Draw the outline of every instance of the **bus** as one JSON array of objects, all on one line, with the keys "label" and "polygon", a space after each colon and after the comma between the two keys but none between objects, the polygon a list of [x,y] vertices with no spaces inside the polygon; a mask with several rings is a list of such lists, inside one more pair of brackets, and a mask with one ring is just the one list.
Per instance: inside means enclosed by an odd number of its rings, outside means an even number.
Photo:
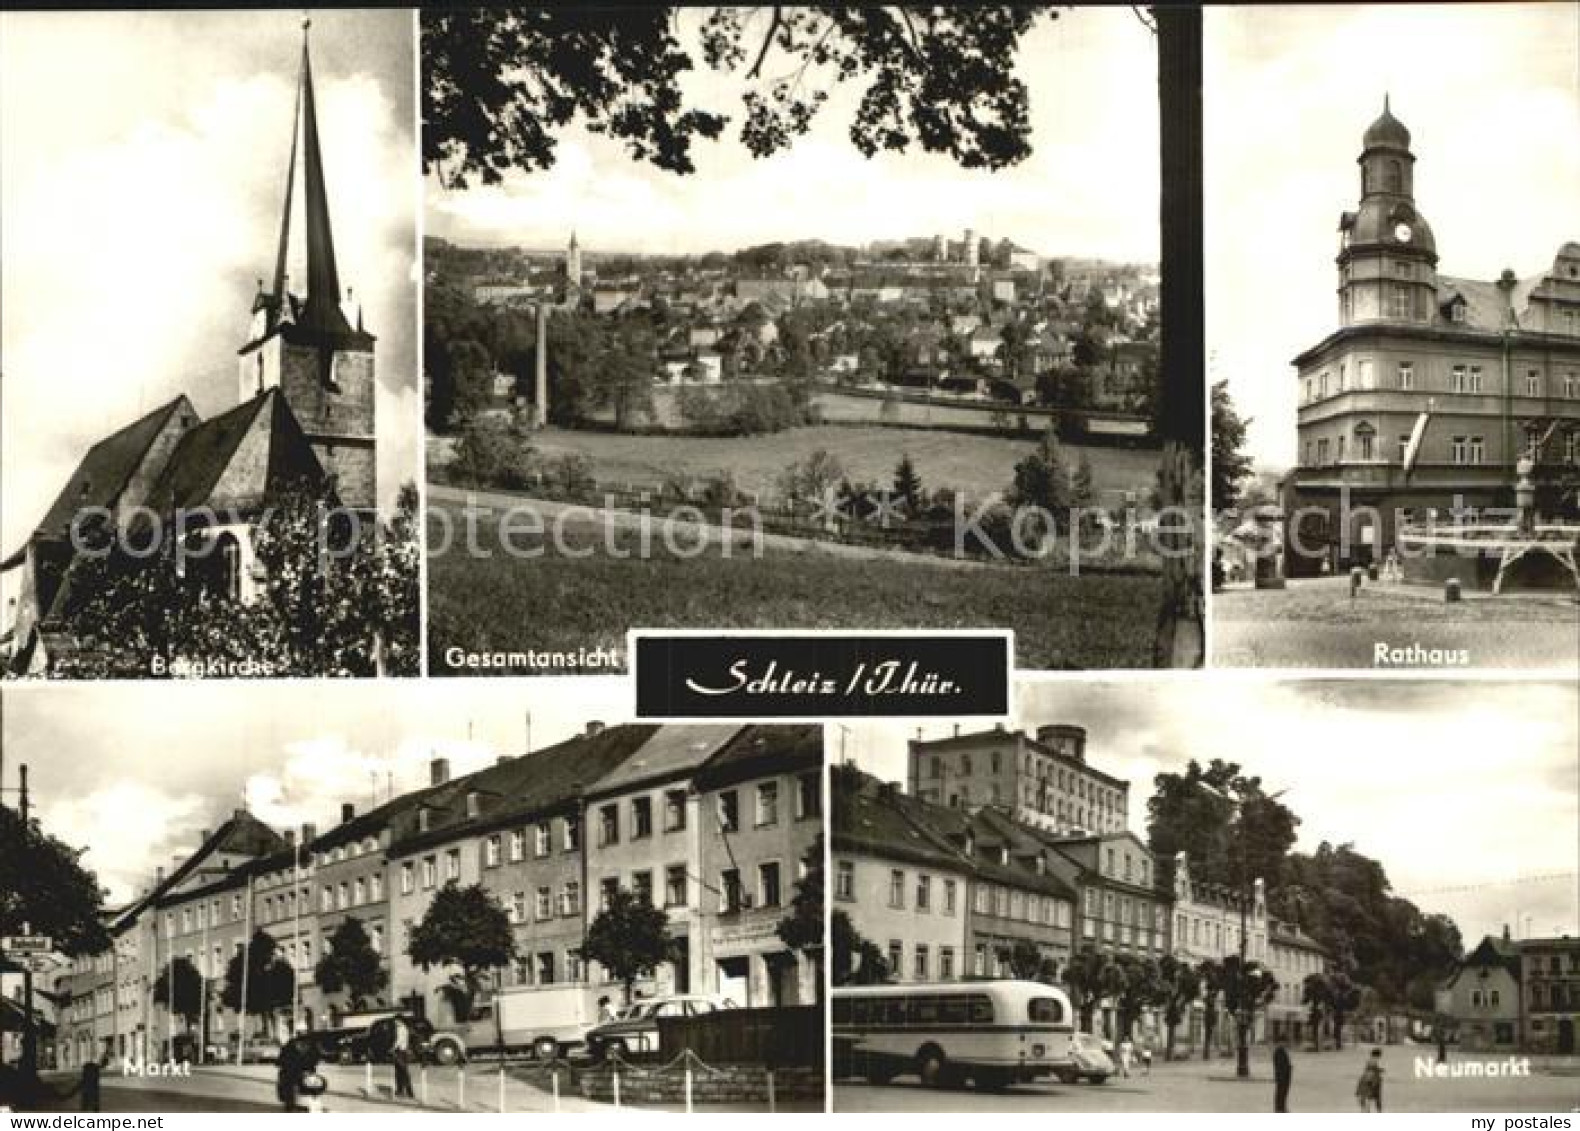
[{"label": "bus", "polygon": [[1051,1075],[1069,1066],[1074,1027],[1070,1001],[1062,990],[1039,982],[1007,979],[943,983],[921,983],[834,988],[831,1001],[835,1074],[862,1077],[874,1084],[885,1084],[898,1075],[913,1074],[930,1087],[960,1087],[968,1080],[978,1089],[993,1090]]}]

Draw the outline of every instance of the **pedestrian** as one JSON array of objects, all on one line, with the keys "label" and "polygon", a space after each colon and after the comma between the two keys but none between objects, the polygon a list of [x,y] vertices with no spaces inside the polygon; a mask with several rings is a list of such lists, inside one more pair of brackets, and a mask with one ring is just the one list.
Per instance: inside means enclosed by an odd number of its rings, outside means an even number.
[{"label": "pedestrian", "polygon": [[1134,1054],[1134,1047],[1130,1037],[1125,1037],[1119,1044],[1119,1055],[1122,1077],[1130,1077]]},{"label": "pedestrian", "polygon": [[1357,1084],[1356,1095],[1362,1111],[1382,1113],[1383,1109],[1383,1082],[1382,1049],[1374,1047],[1365,1065]]},{"label": "pedestrian", "polygon": [[396,1098],[415,1098],[413,1091],[409,1066],[411,1058],[411,1030],[403,1018],[397,1015],[393,1020],[393,1028],[391,1042],[391,1059],[394,1071]]},{"label": "pedestrian", "polygon": [[1143,1037],[1140,1048],[1140,1060],[1144,1077],[1150,1077],[1153,1058],[1153,1051],[1150,1037]]},{"label": "pedestrian", "polygon": [[101,1064],[99,1060],[87,1059],[81,1068],[77,1089],[79,1100],[79,1109],[84,1112],[101,1112]]},{"label": "pedestrian", "polygon": [[1274,1108],[1275,1113],[1288,1113],[1288,1100],[1293,1074],[1291,1058],[1284,1043],[1279,1040],[1273,1055],[1273,1061],[1275,1085]]},{"label": "pedestrian", "polygon": [[1447,1043],[1445,1030],[1440,1027],[1437,1033],[1437,1063],[1442,1064],[1446,1064],[1447,1060],[1447,1051],[1446,1047]]}]

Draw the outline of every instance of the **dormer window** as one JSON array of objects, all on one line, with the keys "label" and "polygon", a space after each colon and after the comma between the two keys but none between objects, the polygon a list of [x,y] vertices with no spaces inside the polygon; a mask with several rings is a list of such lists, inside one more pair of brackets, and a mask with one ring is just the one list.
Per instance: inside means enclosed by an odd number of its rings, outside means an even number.
[{"label": "dormer window", "polygon": [[1463,300],[1457,298],[1450,306],[1450,317],[1452,322],[1463,324],[1466,320],[1466,305]]}]

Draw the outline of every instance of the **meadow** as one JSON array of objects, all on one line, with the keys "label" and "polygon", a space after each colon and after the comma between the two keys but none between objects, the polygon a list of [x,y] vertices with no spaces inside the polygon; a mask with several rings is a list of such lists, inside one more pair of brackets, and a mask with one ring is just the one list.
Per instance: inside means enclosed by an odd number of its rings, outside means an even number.
[{"label": "meadow", "polygon": [[[902,454],[909,454],[927,491],[946,486],[976,498],[1006,491],[1012,480],[1014,465],[1034,449],[1034,441],[944,431],[873,426],[815,425],[765,435],[734,437],[651,435],[548,429],[534,435],[533,446],[549,460],[573,451],[586,457],[597,480],[657,484],[672,475],[703,477],[727,469],[741,490],[771,495],[785,469],[821,448],[834,454],[853,481],[888,485]],[[1082,453],[1090,462],[1099,503],[1119,507],[1127,490],[1144,496],[1153,484],[1158,455],[1144,449],[1064,445],[1067,466],[1073,467]]]},{"label": "meadow", "polygon": [[[711,553],[685,558],[659,549],[647,558],[619,557],[603,548],[586,557],[561,556],[548,549],[542,557],[473,556],[455,544],[445,553],[430,554],[428,591],[430,674],[461,674],[446,664],[445,651],[571,651],[607,646],[623,653],[629,628],[816,628],[839,629],[926,628],[1011,628],[1016,634],[1017,665],[1032,670],[1148,667],[1161,586],[1159,577],[1142,573],[1086,573],[1076,578],[1047,566],[980,565],[885,558],[857,561],[816,550],[768,550],[760,557]],[[498,545],[485,530],[479,544]]]}]

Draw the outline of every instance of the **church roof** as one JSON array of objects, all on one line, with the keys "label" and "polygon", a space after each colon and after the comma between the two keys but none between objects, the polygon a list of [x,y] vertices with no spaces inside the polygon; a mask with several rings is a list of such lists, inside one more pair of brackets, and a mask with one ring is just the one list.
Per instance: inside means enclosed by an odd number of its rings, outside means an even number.
[{"label": "church roof", "polygon": [[[325,480],[324,472],[280,390],[275,387],[241,405],[191,429],[181,439],[159,477],[151,497],[156,506],[171,511],[209,506],[243,507],[259,504],[265,497],[297,483],[316,488]],[[252,437],[262,449],[263,460],[238,463],[237,454]]]},{"label": "church roof", "polygon": [[65,538],[76,515],[86,508],[113,508],[168,422],[181,411],[195,417],[190,403],[183,394],[94,444],[85,455],[35,530],[34,538]]},{"label": "church roof", "polygon": [[1382,113],[1365,131],[1363,142],[1365,150],[1381,148],[1409,149],[1411,140],[1410,132],[1399,120],[1392,115],[1388,97],[1386,95]]}]

